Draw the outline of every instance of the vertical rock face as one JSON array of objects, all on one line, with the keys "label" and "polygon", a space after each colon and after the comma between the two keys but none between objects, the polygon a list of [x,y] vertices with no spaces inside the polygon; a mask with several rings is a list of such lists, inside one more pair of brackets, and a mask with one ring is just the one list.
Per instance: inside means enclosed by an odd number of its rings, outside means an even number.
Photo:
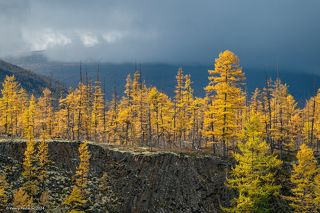
[{"label": "vertical rock face", "polygon": [[[90,185],[91,212],[193,212],[221,212],[220,206],[225,206],[228,201],[228,193],[224,185],[227,163],[220,159],[206,156],[192,156],[170,153],[151,153],[149,152],[141,153],[121,151],[114,149],[97,145],[90,144],[91,157],[90,166],[90,174],[92,181]],[[71,142],[50,142],[49,147],[50,159],[61,175],[71,179],[78,164],[78,149],[79,143]],[[15,162],[22,162],[25,147],[25,143],[19,142],[0,142],[0,163],[5,164],[9,164]],[[108,177],[108,190],[103,190],[99,185],[101,178],[105,173]],[[62,194],[53,196],[62,198],[66,196]],[[51,189],[52,192],[58,193],[59,190]],[[60,190],[62,193],[69,190]]]}]

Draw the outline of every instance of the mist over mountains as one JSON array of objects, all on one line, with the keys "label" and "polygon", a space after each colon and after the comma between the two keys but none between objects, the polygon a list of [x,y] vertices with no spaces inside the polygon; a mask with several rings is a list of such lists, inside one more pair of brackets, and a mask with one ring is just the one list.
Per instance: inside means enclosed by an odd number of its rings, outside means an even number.
[{"label": "mist over mountains", "polygon": [[[159,63],[120,63],[86,62],[81,62],[82,75],[84,80],[96,81],[99,67],[99,80],[107,83],[104,83],[107,98],[109,98],[116,87],[118,94],[122,95],[126,77],[129,74],[133,75],[135,70],[141,70],[142,78],[148,86],[155,86],[160,90],[172,97],[174,94],[174,90],[176,82],[175,76],[179,67],[184,69],[185,74],[190,74],[193,85],[195,96],[204,96],[204,88],[207,84],[208,73],[208,69],[213,69],[213,60],[211,64],[206,65],[202,64],[186,64],[186,65]],[[320,87],[320,78],[317,74],[307,73],[300,71],[284,70],[280,68],[266,69],[247,67],[243,67],[246,77],[246,89],[250,95],[255,88],[260,88],[264,87],[266,78],[270,78],[274,79],[278,77],[289,86],[289,92],[299,101],[299,105],[303,105],[306,99],[313,95],[316,89]],[[62,82],[68,87],[75,87],[80,80],[80,62],[67,62],[51,61],[47,59],[41,51],[21,57],[5,59],[10,62],[39,74],[49,76]]]}]

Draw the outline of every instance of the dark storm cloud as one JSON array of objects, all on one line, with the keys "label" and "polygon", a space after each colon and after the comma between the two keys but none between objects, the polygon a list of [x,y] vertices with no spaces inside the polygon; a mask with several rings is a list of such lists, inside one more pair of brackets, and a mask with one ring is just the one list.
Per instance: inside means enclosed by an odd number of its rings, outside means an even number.
[{"label": "dark storm cloud", "polygon": [[2,56],[6,55],[15,54],[18,52],[23,51],[28,47],[22,40],[22,33],[21,29],[23,25],[23,22],[28,15],[28,2],[24,1],[16,0],[12,0],[8,1],[0,0],[0,53]]},{"label": "dark storm cloud", "polygon": [[270,0],[266,1],[248,0],[227,0],[177,1],[173,0],[153,1],[148,0],[138,1],[68,0],[57,0],[53,1],[45,0],[13,0],[0,1],[1,9],[0,18],[1,28],[0,55],[17,54],[34,50],[45,50],[49,57],[56,60],[94,60],[116,62],[132,61],[182,63],[212,63],[213,58],[221,51],[225,49],[230,49],[236,52],[245,66],[268,68],[273,67],[277,64],[281,67],[316,72],[320,67],[319,53],[320,49],[320,1],[316,0],[303,1],[299,0]]}]

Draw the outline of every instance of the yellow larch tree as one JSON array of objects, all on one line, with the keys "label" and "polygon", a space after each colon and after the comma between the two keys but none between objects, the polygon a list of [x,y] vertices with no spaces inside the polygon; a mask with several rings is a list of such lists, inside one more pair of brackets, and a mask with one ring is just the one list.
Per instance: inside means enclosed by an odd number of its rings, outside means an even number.
[{"label": "yellow larch tree", "polygon": [[118,125],[119,139],[121,144],[132,145],[135,134],[134,133],[134,120],[132,116],[133,114],[133,110],[132,89],[132,81],[129,73],[127,77],[125,87],[125,94],[122,98],[118,106],[118,112],[117,121],[116,121]]},{"label": "yellow larch tree", "polygon": [[[65,131],[67,131],[68,139],[73,140],[80,140],[85,139],[90,137],[91,125],[90,119],[91,115],[91,107],[88,106],[91,101],[89,98],[88,90],[86,85],[84,83],[80,82],[78,86],[75,90],[70,90],[65,98],[60,100],[60,111],[59,116],[63,117],[58,117],[61,121],[65,121],[64,125],[66,128],[61,127],[59,123],[55,123],[55,128]],[[65,120],[63,116],[66,118]]]},{"label": "yellow larch tree", "polygon": [[172,120],[174,113],[174,104],[169,97],[165,94],[161,92],[160,91],[159,98],[159,103],[158,107],[160,119],[160,129],[162,140],[163,145],[167,145],[171,146],[174,145],[174,131],[172,127],[173,125],[173,118]]},{"label": "yellow larch tree", "polygon": [[313,119],[310,120],[313,121],[314,125],[313,129],[314,135],[314,137],[310,138],[310,142],[317,152],[319,152],[319,148],[320,142],[319,144],[320,134],[320,88],[317,92],[317,93],[313,100],[312,113]]},{"label": "yellow larch tree", "polygon": [[183,100],[183,108],[184,110],[183,115],[183,119],[185,123],[185,128],[183,132],[183,137],[184,141],[188,141],[189,143],[193,144],[193,139],[194,135],[193,128],[195,124],[195,120],[192,117],[192,115],[197,108],[194,108],[193,105],[194,98],[193,95],[193,90],[191,84],[192,84],[191,79],[191,74],[190,76],[189,74],[184,76],[185,82],[184,81]]},{"label": "yellow larch tree", "polygon": [[277,147],[281,152],[282,154],[282,150],[286,148],[288,141],[287,134],[288,136],[288,129],[286,124],[288,123],[288,118],[286,112],[288,111],[288,107],[286,102],[288,93],[288,89],[286,84],[282,84],[282,83],[279,78],[274,83],[274,88],[271,93],[272,97],[271,101],[272,113],[272,124],[271,133],[272,137],[275,142]]},{"label": "yellow larch tree", "polygon": [[45,131],[47,132],[49,137],[52,137],[53,133],[54,119],[54,114],[52,101],[53,103],[52,92],[47,88],[46,87],[43,91],[43,95],[38,99],[38,118],[37,127],[38,133],[39,135],[40,131]]},{"label": "yellow larch tree", "polygon": [[269,152],[268,144],[263,139],[263,124],[255,114],[251,111],[249,119],[245,125],[242,135],[243,142],[238,143],[239,152],[233,154],[237,163],[231,171],[230,175],[227,179],[226,184],[228,187],[236,190],[238,195],[232,202],[232,207],[224,210],[232,212],[259,212],[263,209],[265,210],[272,207],[265,206],[263,202],[267,199],[275,195],[279,192],[281,186],[277,185],[275,181],[275,170],[279,168],[282,163],[283,162]]},{"label": "yellow larch tree", "polygon": [[39,180],[39,192],[40,196],[39,200],[41,204],[42,205],[46,205],[48,201],[49,192],[48,192],[46,183],[47,175],[47,171],[49,163],[49,152],[47,140],[48,140],[48,135],[47,130],[42,130],[41,134],[40,135],[40,141],[38,145],[37,160],[37,167],[38,165],[37,171],[38,175],[37,179]]},{"label": "yellow larch tree", "polygon": [[83,210],[84,206],[88,202],[87,197],[87,189],[88,179],[90,167],[90,157],[91,157],[88,145],[89,144],[85,141],[85,142],[81,143],[79,147],[79,160],[80,162],[76,170],[76,173],[74,177],[74,185],[72,188],[71,194],[64,199],[64,204],[68,205],[71,209],[76,210]]},{"label": "yellow larch tree", "polygon": [[157,145],[160,146],[160,137],[162,130],[161,132],[160,125],[161,120],[160,115],[160,92],[154,87],[152,87],[149,92],[148,95],[148,101],[150,108],[150,118],[152,122],[151,123],[152,133],[156,138],[155,140]]},{"label": "yellow larch tree", "polygon": [[2,84],[2,89],[1,91],[2,97],[0,100],[0,108],[2,116],[1,117],[1,125],[4,129],[4,133],[9,136],[18,136],[19,132],[19,118],[22,117],[21,115],[23,111],[23,107],[25,106],[25,100],[24,98],[25,94],[25,90],[22,89],[20,85],[16,80],[14,75],[12,76],[6,76],[4,81]]},{"label": "yellow larch tree", "polygon": [[288,121],[287,122],[287,127],[288,131],[287,136],[288,139],[286,145],[287,149],[292,150],[297,150],[298,148],[299,140],[301,140],[302,136],[303,129],[302,114],[302,110],[298,108],[298,104],[297,102],[292,95],[288,95],[286,99],[287,109],[287,113],[286,111]]},{"label": "yellow larch tree", "polygon": [[75,176],[74,175],[75,181],[75,185],[84,190],[87,186],[87,180],[89,175],[90,165],[90,159],[91,155],[89,149],[89,147],[87,141],[84,142],[79,145],[79,158],[80,162],[77,168]]},{"label": "yellow larch tree", "polygon": [[94,89],[93,100],[93,104],[91,116],[92,137],[95,141],[99,142],[103,142],[105,137],[106,132],[105,131],[105,106],[104,93],[101,87],[101,83],[98,79],[95,83]]},{"label": "yellow larch tree", "polygon": [[66,122],[67,120],[67,132],[69,139],[74,140],[90,139],[91,125],[91,101],[92,103],[90,92],[91,91],[86,84],[80,82],[77,88],[68,92],[66,98],[60,100],[61,107],[62,113],[67,117]]},{"label": "yellow larch tree", "polygon": [[29,101],[29,104],[27,109],[25,110],[24,115],[24,139],[25,137],[28,141],[34,141],[35,135],[35,130],[36,112],[36,98],[32,95]]},{"label": "yellow larch tree", "polygon": [[213,131],[214,135],[221,143],[222,149],[225,156],[228,154],[228,149],[230,148],[234,149],[236,141],[240,132],[241,127],[239,119],[239,112],[245,107],[245,97],[242,88],[243,82],[245,78],[239,63],[239,58],[232,52],[227,50],[219,54],[219,56],[215,61],[215,70],[209,70],[209,84],[205,89],[208,95],[209,101],[209,112],[206,113],[206,119],[211,120],[213,124]]},{"label": "yellow larch tree", "polygon": [[23,188],[19,188],[15,193],[13,199],[13,203],[12,203],[14,207],[19,208],[31,208],[33,205],[33,199]]},{"label": "yellow larch tree", "polygon": [[152,128],[150,110],[150,106],[148,102],[148,95],[149,89],[143,81],[140,85],[140,88],[138,94],[138,119],[137,123],[140,125],[136,126],[137,130],[137,135],[138,139],[140,142],[138,143],[140,146],[149,145],[150,142],[152,142],[153,135],[152,134]]},{"label": "yellow larch tree", "polygon": [[111,100],[108,104],[107,107],[108,109],[106,113],[106,122],[106,139],[108,143],[111,143],[116,144],[119,140],[118,134],[119,135],[118,130],[119,132],[118,126],[119,128],[118,119],[118,115],[119,111],[118,106],[119,105],[118,101],[118,97],[117,92],[115,87],[114,89]]},{"label": "yellow larch tree", "polygon": [[275,148],[274,146],[274,142],[271,134],[273,126],[272,125],[272,116],[273,108],[271,107],[271,103],[273,87],[272,80],[267,78],[265,87],[263,88],[261,93],[262,99],[262,113],[264,118],[265,126],[266,140],[269,145],[271,149],[271,152],[273,152]]},{"label": "yellow larch tree", "polygon": [[174,141],[179,143],[180,149],[182,145],[183,135],[183,134],[185,130],[184,109],[184,95],[185,79],[184,72],[182,68],[179,68],[176,77],[176,84],[174,102],[174,121],[173,125],[174,131]]},{"label": "yellow larch tree", "polygon": [[48,138],[48,134],[46,130],[43,130],[41,133],[40,138],[40,142],[38,146],[38,150],[37,155],[39,170],[38,168],[39,174],[38,178],[43,182],[45,180],[46,176],[46,172],[49,161],[49,157],[48,142],[47,143]]},{"label": "yellow larch tree", "polygon": [[[84,133],[80,134],[84,136],[82,139],[88,140],[92,139],[93,126],[92,117],[91,119],[93,109],[94,97],[95,88],[93,87],[92,82],[91,80],[87,79],[86,82],[87,82],[85,85],[84,96],[83,94],[81,103],[83,103],[84,107],[84,109],[83,107],[84,112],[82,116],[83,130]],[[101,91],[102,93],[102,88]]]},{"label": "yellow larch tree", "polygon": [[58,110],[54,112],[54,117],[53,126],[52,137],[54,138],[58,138],[71,139],[70,128],[70,106],[66,99],[60,99],[59,102]]},{"label": "yellow larch tree", "polygon": [[125,91],[124,90],[125,96],[126,100],[127,98],[128,106],[130,106],[132,105],[132,81],[131,76],[129,73],[126,78]]},{"label": "yellow larch tree", "polygon": [[155,87],[149,89],[147,101],[148,100],[150,112],[147,114],[150,114],[150,123],[148,126],[148,130],[150,127],[151,133],[154,141],[157,146],[164,146],[168,145],[172,146],[174,142],[173,137],[174,131],[172,127],[173,125],[173,104],[167,95],[163,93],[158,91]]},{"label": "yellow larch tree", "polygon": [[19,99],[18,97],[17,104],[20,106],[17,106],[17,110],[19,111],[17,114],[17,134],[20,138],[21,137],[23,136],[24,128],[24,114],[26,110],[28,110],[29,99],[29,95],[28,95],[26,90],[22,88],[20,88],[19,93]]},{"label": "yellow larch tree", "polygon": [[284,150],[289,150],[294,148],[296,144],[295,143],[298,138],[299,133],[301,132],[299,124],[300,116],[300,111],[297,106],[297,102],[294,100],[293,96],[288,93],[288,89],[287,85],[282,83],[279,78],[274,82],[274,87],[271,93],[272,98],[271,99],[271,107],[272,111],[271,115],[272,127],[270,131],[271,136],[275,143],[275,147],[279,149],[281,155]]},{"label": "yellow larch tree", "polygon": [[131,88],[131,96],[132,104],[130,110],[131,116],[130,114],[131,120],[131,124],[132,122],[131,128],[131,132],[132,136],[131,139],[131,143],[135,145],[137,144],[138,145],[139,140],[143,133],[144,128],[141,128],[140,118],[139,114],[141,113],[139,111],[141,107],[139,103],[140,103],[140,99],[139,96],[141,88],[140,75],[139,71],[135,71],[133,77]]},{"label": "yellow larch tree", "polygon": [[302,144],[296,156],[298,161],[293,166],[291,177],[290,179],[293,185],[292,192],[293,196],[288,199],[292,201],[291,205],[294,209],[295,212],[316,212],[319,207],[319,203],[315,204],[316,198],[317,187],[315,179],[319,173],[319,169],[317,167],[317,163],[313,153],[313,150],[306,145],[307,144]]},{"label": "yellow larch tree", "polygon": [[320,89],[319,89],[314,97],[312,97],[307,101],[303,110],[303,117],[302,115],[303,123],[303,137],[306,142],[309,146],[313,148],[317,151],[319,151],[320,128]]},{"label": "yellow larch tree", "polygon": [[75,89],[74,94],[75,100],[74,98],[75,114],[74,120],[75,122],[75,127],[76,139],[79,141],[85,138],[88,138],[88,134],[89,130],[88,131],[88,126],[89,120],[88,122],[89,115],[85,112],[88,110],[86,106],[88,101],[89,101],[87,95],[88,90],[86,85],[84,83],[80,82],[77,88]]},{"label": "yellow larch tree", "polygon": [[75,140],[76,138],[76,129],[77,125],[76,121],[78,117],[76,111],[77,106],[76,105],[78,100],[74,90],[70,90],[65,98],[60,99],[59,104],[59,110],[56,114],[55,131],[55,137],[60,136],[65,137],[70,140]]},{"label": "yellow larch tree", "polygon": [[131,109],[127,107],[127,105],[123,102],[121,102],[119,106],[119,111],[116,122],[118,123],[119,136],[120,142],[121,144],[130,145],[130,142],[132,142],[132,127],[131,129],[132,124]]},{"label": "yellow larch tree", "polygon": [[251,97],[251,98],[248,110],[253,112],[256,113],[260,114],[262,112],[263,108],[262,103],[263,105],[261,98],[261,93],[259,89],[257,88],[256,88],[253,93]]},{"label": "yellow larch tree", "polygon": [[8,193],[9,193],[8,191],[8,187],[9,185],[7,181],[5,176],[4,175],[0,175],[0,208],[5,208],[8,203],[9,198]]},{"label": "yellow larch tree", "polygon": [[267,133],[267,125],[268,119],[267,114],[265,111],[266,107],[264,102],[263,91],[262,91],[257,88],[256,88],[252,94],[252,95],[247,108],[246,111],[246,118],[248,118],[250,114],[250,113],[254,113],[258,116],[260,121],[265,124],[264,131],[265,136]]},{"label": "yellow larch tree", "polygon": [[263,133],[266,139],[267,137],[267,125],[268,120],[266,115],[267,115],[264,110],[265,110],[265,104],[263,99],[263,95],[261,91],[257,88],[256,88],[252,94],[250,101],[243,116],[245,119],[249,119],[252,113],[253,114],[259,118],[260,122],[264,124]]},{"label": "yellow larch tree", "polygon": [[13,76],[6,76],[4,82],[2,83],[2,87],[1,94],[2,92],[1,105],[1,112],[2,114],[1,119],[1,123],[4,127],[4,133],[10,135],[12,134],[14,112],[13,111],[15,103],[14,102],[17,97],[17,95],[19,84],[15,81],[15,77]]},{"label": "yellow larch tree", "polygon": [[37,162],[35,146],[36,142],[35,141],[34,131],[35,125],[35,116],[36,100],[34,96],[32,95],[30,99],[28,108],[25,112],[24,119],[24,136],[27,140],[26,144],[26,148],[24,153],[23,166],[23,170],[22,175],[24,179],[23,186],[22,185],[23,191],[20,191],[22,197],[23,192],[27,193],[29,197],[34,197],[38,192],[38,181],[37,166]]},{"label": "yellow larch tree", "polygon": [[213,103],[208,96],[208,93],[203,100],[204,102],[204,116],[203,125],[202,134],[206,140],[206,145],[211,144],[212,144],[213,152],[215,155],[217,151],[216,148],[217,143],[215,138],[214,119],[214,113],[215,109],[213,105]]},{"label": "yellow larch tree", "polygon": [[147,99],[149,106],[148,117],[149,119],[148,130],[152,132],[147,135],[152,135],[153,140],[157,146],[163,146],[167,144],[165,143],[170,143],[172,139],[171,138],[173,132],[172,129],[172,123],[173,105],[169,99],[166,95],[160,92],[154,87],[149,90]]},{"label": "yellow larch tree", "polygon": [[146,85],[142,82],[141,77],[140,71],[136,71],[134,74],[132,84],[131,98],[132,102],[131,110],[132,124],[132,134],[133,138],[132,139],[134,144],[139,145],[144,145],[148,142],[151,142],[151,135],[149,134],[148,127],[148,105],[147,101],[148,89]]},{"label": "yellow larch tree", "polygon": [[192,144],[192,148],[201,148],[202,144],[201,145],[202,137],[202,131],[204,124],[203,125],[204,119],[205,104],[205,99],[203,98],[195,98],[192,103],[190,108],[191,114],[190,123],[191,121],[192,127],[192,132],[191,136]]},{"label": "yellow larch tree", "polygon": [[315,194],[314,205],[317,206],[317,210],[319,213],[320,209],[320,173],[318,170],[318,174],[317,174],[314,179],[315,189]]}]

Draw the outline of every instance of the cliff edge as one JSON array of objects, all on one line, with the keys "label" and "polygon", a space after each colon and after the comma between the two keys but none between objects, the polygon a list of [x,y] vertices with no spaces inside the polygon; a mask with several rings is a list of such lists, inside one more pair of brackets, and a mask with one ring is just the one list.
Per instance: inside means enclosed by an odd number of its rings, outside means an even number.
[{"label": "cliff edge", "polygon": [[[125,151],[103,145],[90,144],[89,148],[91,153],[90,168],[89,201],[88,212],[207,212],[221,212],[220,207],[226,205],[229,199],[227,190],[224,185],[226,171],[228,163],[218,158],[207,156],[186,155],[167,152],[141,152]],[[48,169],[48,178],[47,183],[49,191],[49,207],[48,212],[63,212],[62,202],[69,192],[72,185],[72,177],[79,162],[78,150],[79,142],[65,142],[51,141],[49,145],[49,149],[51,165]],[[6,142],[0,142],[0,171],[6,175],[12,191],[18,187],[20,175],[22,170],[22,163],[25,146],[24,142]]]}]

